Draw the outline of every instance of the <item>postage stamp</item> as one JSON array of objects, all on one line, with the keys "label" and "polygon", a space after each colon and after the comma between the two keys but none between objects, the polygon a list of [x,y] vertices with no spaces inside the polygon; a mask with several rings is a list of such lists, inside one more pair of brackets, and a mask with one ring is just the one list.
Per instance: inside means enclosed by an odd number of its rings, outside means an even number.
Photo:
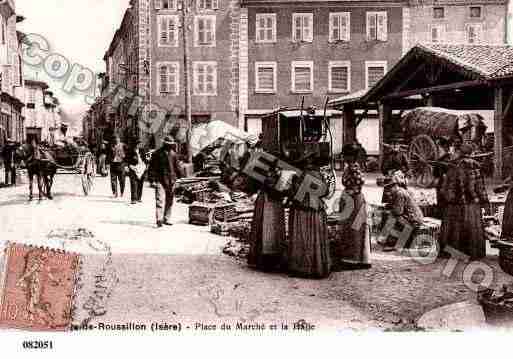
[{"label": "postage stamp", "polygon": [[79,265],[79,255],[42,247],[36,247],[13,243],[9,243],[5,250],[5,257],[3,287],[0,310],[0,327],[39,331],[64,331],[69,329],[72,319],[72,310],[76,279]]}]

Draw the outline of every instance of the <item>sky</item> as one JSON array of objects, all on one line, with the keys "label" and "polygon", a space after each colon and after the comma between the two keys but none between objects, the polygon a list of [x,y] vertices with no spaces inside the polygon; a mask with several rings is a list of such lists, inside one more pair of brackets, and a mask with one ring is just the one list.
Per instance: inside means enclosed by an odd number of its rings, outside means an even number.
[{"label": "sky", "polygon": [[[71,64],[77,63],[88,68],[97,73],[105,71],[103,57],[116,31],[120,25],[125,11],[128,7],[130,0],[16,0],[16,13],[27,18],[22,22],[18,24],[18,30],[27,33],[35,33],[44,37],[50,45],[50,53],[59,53],[66,57]],[[29,68],[26,72],[26,78],[36,79],[36,71],[38,80],[46,81],[50,86],[50,88],[59,99],[63,109],[69,113],[78,114],[82,113],[89,107],[85,102],[83,96],[70,96],[62,91],[63,81],[53,80],[41,69],[34,70]]]}]

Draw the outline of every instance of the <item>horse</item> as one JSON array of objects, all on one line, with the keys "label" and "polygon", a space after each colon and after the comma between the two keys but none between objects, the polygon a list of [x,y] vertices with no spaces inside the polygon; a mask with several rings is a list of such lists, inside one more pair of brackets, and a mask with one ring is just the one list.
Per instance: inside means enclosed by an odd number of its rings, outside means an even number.
[{"label": "horse", "polygon": [[29,144],[23,144],[16,149],[16,159],[25,163],[28,174],[29,182],[29,201],[33,200],[33,180],[36,175],[39,193],[39,201],[43,200],[43,195],[52,201],[53,197],[51,191],[53,185],[54,177],[57,171],[57,166],[50,150]]}]

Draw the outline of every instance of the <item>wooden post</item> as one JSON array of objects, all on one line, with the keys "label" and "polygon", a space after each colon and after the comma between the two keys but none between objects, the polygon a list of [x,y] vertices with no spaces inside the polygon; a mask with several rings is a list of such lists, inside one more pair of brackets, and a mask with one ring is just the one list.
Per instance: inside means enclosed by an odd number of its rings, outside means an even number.
[{"label": "wooden post", "polygon": [[353,143],[356,139],[356,125],[354,109],[352,106],[344,105],[343,110],[343,124],[342,141],[343,145]]},{"label": "wooden post", "polygon": [[390,121],[391,115],[391,108],[389,104],[380,101],[379,106],[379,152],[380,156],[379,159],[380,164],[380,168],[382,168],[384,151],[384,133],[385,123],[389,121]]},{"label": "wooden post", "polygon": [[503,177],[503,110],[503,87],[496,87],[494,90],[494,179],[497,181],[501,181]]}]

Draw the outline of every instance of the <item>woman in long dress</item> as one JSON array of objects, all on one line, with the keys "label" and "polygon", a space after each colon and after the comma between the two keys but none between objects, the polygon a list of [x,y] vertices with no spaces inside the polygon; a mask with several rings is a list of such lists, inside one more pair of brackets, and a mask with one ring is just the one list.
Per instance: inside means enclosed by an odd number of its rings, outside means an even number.
[{"label": "woman in long dress", "polygon": [[[290,207],[288,257],[287,255],[288,273],[293,276],[312,278],[327,278],[330,274],[332,265],[331,261],[327,228],[327,216],[321,200],[321,208],[314,209],[307,207],[305,203],[299,203],[294,201]],[[318,168],[309,163],[307,164],[305,173],[322,180],[322,176]]]},{"label": "woman in long dress", "polygon": [[[367,269],[371,267],[371,260],[370,256],[371,248],[369,227],[367,221],[367,206],[362,190],[364,179],[363,174],[357,161],[359,148],[354,145],[345,145],[342,152],[346,163],[346,167],[342,176],[342,183],[344,187],[344,192],[341,197],[340,206],[340,212],[343,217],[343,221],[341,224],[341,233],[335,244],[336,261],[335,265],[341,269]],[[352,209],[350,215],[344,213],[348,209]]]},{"label": "woman in long dress", "polygon": [[441,242],[467,255],[473,260],[479,259],[486,256],[486,246],[482,214],[482,207],[488,204],[488,197],[479,164],[470,157],[473,150],[472,145],[464,144],[458,149],[456,158],[450,165],[442,191],[447,204],[446,210],[444,214],[445,218],[442,222],[441,235]]},{"label": "woman in long dress", "polygon": [[272,193],[270,193],[265,190],[260,190],[257,197],[251,229],[250,238],[250,248],[248,256],[248,265],[263,271],[271,271],[279,269],[283,262],[283,250],[285,242],[285,218],[284,209],[281,198]]}]

